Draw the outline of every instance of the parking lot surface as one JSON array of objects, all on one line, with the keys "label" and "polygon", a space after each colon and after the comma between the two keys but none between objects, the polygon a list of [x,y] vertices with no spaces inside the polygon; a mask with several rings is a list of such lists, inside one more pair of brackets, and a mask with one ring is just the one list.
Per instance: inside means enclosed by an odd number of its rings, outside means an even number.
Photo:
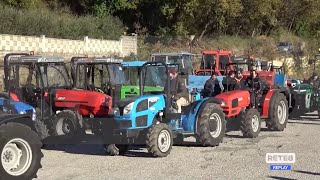
[{"label": "parking lot surface", "polygon": [[[299,120],[290,120],[284,132],[271,132],[266,130],[264,125],[258,138],[253,139],[243,138],[240,131],[228,132],[224,142],[217,147],[201,147],[194,144],[195,140],[192,138],[185,139],[190,142],[183,146],[174,146],[170,155],[164,158],[152,158],[147,154],[145,149],[136,149],[129,151],[126,155],[113,157],[105,155],[102,145],[98,145],[96,139],[90,136],[87,137],[86,141],[78,145],[61,145],[44,149],[44,157],[42,161],[43,168],[38,171],[38,179],[53,180],[77,180],[134,179],[222,179],[320,179],[320,121],[314,114],[304,117]],[[288,171],[270,170],[270,165],[266,163],[265,157],[267,153],[296,153],[296,163],[291,165],[292,169]]]}]

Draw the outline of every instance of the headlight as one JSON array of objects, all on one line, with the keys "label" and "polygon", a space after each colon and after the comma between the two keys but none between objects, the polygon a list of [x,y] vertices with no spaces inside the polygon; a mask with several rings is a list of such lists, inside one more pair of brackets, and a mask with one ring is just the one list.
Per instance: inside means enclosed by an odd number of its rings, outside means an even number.
[{"label": "headlight", "polygon": [[24,111],[20,111],[19,114],[26,114],[26,111],[22,110]]},{"label": "headlight", "polygon": [[32,120],[35,121],[36,121],[36,111],[37,110],[33,109]]},{"label": "headlight", "polygon": [[116,116],[120,116],[120,111],[118,107],[113,108],[111,110],[111,114]]},{"label": "headlight", "polygon": [[221,106],[225,106],[223,107],[227,106],[226,102],[224,101],[223,101],[221,102]]},{"label": "headlight", "polygon": [[131,103],[126,106],[125,107],[123,111],[123,114],[126,115],[127,115],[131,112],[133,104],[135,103],[133,102]]}]

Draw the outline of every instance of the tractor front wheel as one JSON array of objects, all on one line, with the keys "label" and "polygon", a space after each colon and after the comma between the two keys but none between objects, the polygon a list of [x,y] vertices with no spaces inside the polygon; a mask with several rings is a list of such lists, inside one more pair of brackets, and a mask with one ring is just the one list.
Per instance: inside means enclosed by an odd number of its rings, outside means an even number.
[{"label": "tractor front wheel", "polygon": [[225,114],[224,114],[222,109],[217,104],[209,103],[208,103],[200,114],[198,124],[198,141],[204,146],[209,146],[214,147],[212,146],[217,146],[222,142],[225,135],[226,129],[226,125]]},{"label": "tractor front wheel", "polygon": [[288,103],[284,94],[279,93],[275,93],[277,94],[274,94],[272,98],[271,98],[269,114],[270,120],[269,118],[266,122],[266,125],[269,130],[278,131],[283,131],[286,127],[288,121],[288,117],[289,113]]},{"label": "tractor front wheel", "polygon": [[154,157],[165,157],[170,154],[172,148],[173,142],[173,140],[172,133],[168,125],[163,123],[158,123],[160,124],[151,125],[153,126],[149,128],[146,139],[146,147],[149,153]]},{"label": "tractor front wheel", "polygon": [[259,111],[256,109],[249,109],[246,113],[242,112],[241,111],[240,118],[241,123],[240,128],[242,132],[244,137],[252,138],[256,138],[259,134],[261,129],[261,119]]}]

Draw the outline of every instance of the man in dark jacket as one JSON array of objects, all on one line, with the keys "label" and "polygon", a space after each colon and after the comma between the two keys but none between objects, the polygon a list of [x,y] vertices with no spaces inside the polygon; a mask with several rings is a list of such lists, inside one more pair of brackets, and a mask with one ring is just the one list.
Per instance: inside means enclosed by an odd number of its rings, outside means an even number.
[{"label": "man in dark jacket", "polygon": [[[181,106],[187,106],[189,103],[189,95],[188,90],[185,83],[180,78],[179,80],[178,75],[176,72],[174,68],[169,68],[170,88],[170,97],[177,101],[176,102],[178,109],[178,113],[181,113]],[[165,88],[167,88],[166,86]]]},{"label": "man in dark jacket", "polygon": [[207,80],[204,86],[204,95],[202,96],[207,97],[213,97],[221,93],[221,88],[218,80],[217,77],[216,73],[212,74],[210,79]]},{"label": "man in dark jacket", "polygon": [[237,76],[235,77],[236,83],[235,89],[238,90],[242,90],[247,89],[246,82],[243,76],[242,70],[238,70],[237,72]]},{"label": "man in dark jacket", "polygon": [[234,71],[230,71],[227,77],[224,77],[222,83],[224,88],[224,92],[230,91],[234,90],[236,86],[235,73]]},{"label": "man in dark jacket", "polygon": [[256,109],[258,106],[258,101],[257,97],[262,93],[262,86],[260,78],[259,78],[257,73],[256,70],[251,70],[250,73],[250,77],[248,77],[246,81],[246,85],[249,89],[251,97],[250,96],[251,102],[251,103]]}]

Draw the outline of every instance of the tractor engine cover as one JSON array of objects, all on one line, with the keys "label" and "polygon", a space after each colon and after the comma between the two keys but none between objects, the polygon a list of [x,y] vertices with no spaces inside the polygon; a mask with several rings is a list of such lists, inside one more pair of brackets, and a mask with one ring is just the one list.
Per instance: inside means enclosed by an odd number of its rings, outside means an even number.
[{"label": "tractor engine cover", "polygon": [[108,95],[93,91],[81,90],[56,90],[55,95],[55,105],[57,108],[61,108],[76,109],[81,115],[86,116],[90,115],[101,116],[108,115],[112,107],[112,98]]},{"label": "tractor engine cover", "polygon": [[250,104],[250,95],[249,91],[245,90],[234,90],[236,91],[231,91],[220,94],[215,97],[216,98],[221,99],[222,103],[221,106],[223,109],[223,110],[227,117],[232,117],[238,115],[242,109],[248,107]]}]

